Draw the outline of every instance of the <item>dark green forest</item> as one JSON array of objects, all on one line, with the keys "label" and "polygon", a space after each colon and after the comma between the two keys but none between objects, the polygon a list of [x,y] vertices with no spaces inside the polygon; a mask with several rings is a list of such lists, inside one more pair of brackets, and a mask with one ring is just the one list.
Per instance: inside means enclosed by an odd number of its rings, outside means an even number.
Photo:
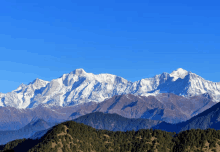
[{"label": "dark green forest", "polygon": [[116,132],[104,130],[97,130],[91,127],[71,121],[68,121],[55,126],[46,133],[42,138],[38,140],[24,139],[17,140],[10,142],[5,145],[0,147],[1,151],[30,152],[76,152],[142,152],[202,152],[211,151],[215,152],[220,151],[220,131],[212,129],[203,130],[199,129],[194,129],[186,131],[181,132],[177,134],[175,133],[158,130],[148,129],[144,129],[136,131],[129,131],[125,132],[117,131]]}]

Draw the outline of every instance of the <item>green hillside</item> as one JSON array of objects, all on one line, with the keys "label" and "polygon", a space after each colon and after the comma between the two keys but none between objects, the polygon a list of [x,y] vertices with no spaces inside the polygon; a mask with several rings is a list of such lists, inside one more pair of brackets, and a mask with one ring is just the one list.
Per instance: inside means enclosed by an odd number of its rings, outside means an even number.
[{"label": "green hillside", "polygon": [[4,151],[12,149],[16,152],[26,152],[24,151],[33,152],[98,152],[185,152],[205,152],[207,151],[214,152],[220,151],[220,132],[213,129],[203,130],[194,130],[194,129],[177,134],[159,130],[148,129],[146,130],[132,131],[122,132],[118,131],[116,132],[104,130],[97,130],[91,127],[87,126],[83,124],[79,124],[73,121],[67,121],[69,122],[62,123],[54,127],[45,135],[39,140],[32,140],[28,139],[18,140],[13,141],[1,147]]}]

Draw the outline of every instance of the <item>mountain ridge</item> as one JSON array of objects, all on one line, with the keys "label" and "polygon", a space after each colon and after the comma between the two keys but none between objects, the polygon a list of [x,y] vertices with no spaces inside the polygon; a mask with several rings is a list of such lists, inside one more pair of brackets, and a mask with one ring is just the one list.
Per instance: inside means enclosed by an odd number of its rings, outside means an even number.
[{"label": "mountain ridge", "polygon": [[87,73],[82,69],[77,69],[56,79],[49,81],[45,81],[40,79],[36,79],[27,85],[22,84],[15,90],[6,94],[0,93],[0,106],[5,107],[9,106],[21,109],[30,108],[35,107],[40,104],[44,104],[50,106],[70,106],[90,102],[101,102],[114,96],[115,95],[130,94],[144,96],[157,95],[161,93],[173,93],[177,95],[186,97],[190,97],[207,93],[211,96],[215,102],[219,102],[220,98],[220,82],[213,82],[206,80],[199,76],[189,71],[179,68],[171,73],[171,74],[164,72],[151,78],[147,78],[132,82],[118,76],[110,74],[99,74]]},{"label": "mountain ridge", "polygon": [[220,147],[220,132],[213,129],[202,130],[200,129],[194,129],[186,131],[181,132],[177,134],[172,132],[168,132],[155,129],[141,129],[137,131],[128,131],[124,132],[120,131],[97,130],[89,126],[82,124],[77,123],[73,121],[68,121],[57,125],[49,129],[41,138],[33,140],[34,139],[23,139],[15,140],[10,142],[5,145],[0,146],[0,151],[9,151],[11,150],[17,152],[51,151],[95,151],[99,152],[104,151],[125,151],[129,152],[138,151],[156,151],[163,152],[161,151],[172,152],[187,152],[210,151],[219,151]]},{"label": "mountain ridge", "polygon": [[36,132],[51,128],[51,127],[55,125],[56,124],[52,124],[52,125],[48,123],[42,119],[38,119],[35,121],[33,121],[23,127],[22,128],[18,130],[14,130],[0,131],[0,145],[5,144],[8,142],[19,139],[28,138],[32,136]]}]

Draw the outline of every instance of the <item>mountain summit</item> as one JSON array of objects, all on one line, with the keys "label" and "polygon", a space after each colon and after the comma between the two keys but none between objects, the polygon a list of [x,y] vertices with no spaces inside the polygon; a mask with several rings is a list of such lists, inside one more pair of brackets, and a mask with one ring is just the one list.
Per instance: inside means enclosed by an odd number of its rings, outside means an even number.
[{"label": "mountain summit", "polygon": [[185,76],[188,75],[189,72],[181,68],[176,69],[178,70],[173,71],[170,75],[172,78],[173,76],[173,81],[177,80],[179,78],[184,79]]},{"label": "mountain summit", "polygon": [[220,83],[211,82],[206,80],[199,76],[189,71],[180,68],[169,74],[165,72],[161,74],[155,76],[151,78],[146,78],[135,82],[131,82],[121,77],[115,75],[109,74],[100,74],[96,75],[91,73],[87,73],[82,69],[77,69],[67,74],[63,74],[60,78],[54,79],[50,82],[39,79],[37,79],[27,85],[21,85],[15,90],[6,94],[0,93],[0,106],[4,107],[9,106],[19,108],[31,108],[35,107],[40,104],[55,106],[70,106],[93,101],[94,102],[101,102],[116,95],[131,94],[145,96],[153,95],[154,96],[160,93],[172,93],[180,96],[189,97],[200,95],[205,93],[209,95],[214,101],[219,102],[220,100]]},{"label": "mountain summit", "polygon": [[85,69],[79,68],[81,69],[76,69],[72,72],[70,74],[80,75],[85,74],[87,73],[83,70]]}]

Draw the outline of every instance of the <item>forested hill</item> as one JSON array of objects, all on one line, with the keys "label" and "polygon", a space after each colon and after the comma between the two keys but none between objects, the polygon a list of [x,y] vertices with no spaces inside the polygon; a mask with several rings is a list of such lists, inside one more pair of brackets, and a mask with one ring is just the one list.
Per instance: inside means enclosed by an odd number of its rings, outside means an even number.
[{"label": "forested hill", "polygon": [[12,149],[16,152],[45,152],[49,151],[54,152],[59,151],[68,152],[73,151],[80,152],[103,152],[101,151],[110,152],[139,152],[137,151],[146,152],[185,152],[183,151],[191,152],[212,151],[216,151],[216,152],[220,150],[220,132],[213,129],[203,130],[194,130],[194,129],[177,134],[159,130],[155,130],[151,129],[135,131],[129,131],[125,132],[117,131],[116,132],[104,130],[97,130],[91,127],[87,126],[83,124],[79,124],[73,121],[68,121],[55,126],[51,129],[41,139],[37,140],[32,140],[28,139],[18,140],[13,141],[1,147],[4,151]]}]

